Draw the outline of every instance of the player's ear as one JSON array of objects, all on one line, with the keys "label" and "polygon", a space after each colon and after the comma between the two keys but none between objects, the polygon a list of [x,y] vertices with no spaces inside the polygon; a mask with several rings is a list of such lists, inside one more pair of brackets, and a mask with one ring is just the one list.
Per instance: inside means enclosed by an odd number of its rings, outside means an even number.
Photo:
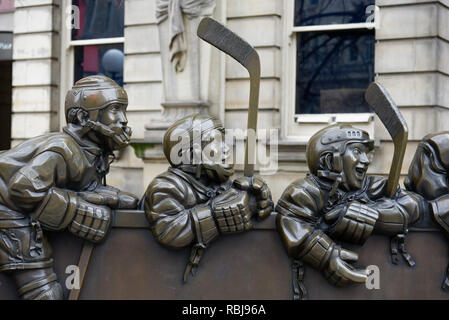
[{"label": "player's ear", "polygon": [[328,152],[323,154],[322,154],[319,161],[320,163],[320,169],[323,170],[332,171],[333,169],[333,157],[332,153]]},{"label": "player's ear", "polygon": [[325,156],[325,163],[326,169],[330,170],[331,172],[333,169],[333,155],[331,153],[327,153]]},{"label": "player's ear", "polygon": [[83,126],[85,126],[89,117],[87,112],[85,110],[79,109],[77,112],[76,117],[79,123]]}]

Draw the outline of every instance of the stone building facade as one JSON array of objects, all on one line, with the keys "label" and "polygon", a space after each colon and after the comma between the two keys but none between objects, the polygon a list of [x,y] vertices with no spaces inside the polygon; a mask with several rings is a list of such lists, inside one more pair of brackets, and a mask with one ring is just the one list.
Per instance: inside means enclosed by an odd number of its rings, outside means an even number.
[{"label": "stone building facade", "polygon": [[[295,0],[217,0],[213,16],[254,46],[260,55],[262,68],[261,75],[259,111],[259,128],[278,129],[278,169],[276,173],[264,176],[273,190],[275,201],[290,182],[306,173],[305,149],[308,138],[317,130],[335,121],[352,123],[369,131],[376,141],[375,157],[369,173],[387,175],[390,167],[393,146],[388,134],[375,115],[367,113],[295,115],[295,90],[297,33],[306,30],[294,27]],[[426,133],[447,130],[449,114],[449,0],[375,0],[379,10],[376,20],[374,55],[374,78],[385,86],[399,106],[409,126],[409,142],[403,168],[406,172],[418,142]],[[77,45],[70,41],[71,0],[14,0],[14,12],[0,13],[0,30],[13,30],[13,44],[11,140],[13,145],[26,139],[46,132],[59,130],[64,124],[64,95],[73,82],[73,51]],[[119,155],[111,171],[109,183],[141,195],[151,179],[166,168],[167,164],[162,155],[158,127],[154,125],[154,119],[163,119],[169,101],[165,100],[161,41],[156,16],[156,0],[124,0],[124,35],[112,41],[117,44],[123,44],[124,54],[123,82],[129,96],[128,119],[133,131],[134,144]],[[210,80],[207,84],[207,111],[223,120],[227,128],[245,128],[249,91],[249,77],[245,69],[230,58],[213,50],[210,57]],[[185,103],[174,106],[176,115],[185,112]]]}]

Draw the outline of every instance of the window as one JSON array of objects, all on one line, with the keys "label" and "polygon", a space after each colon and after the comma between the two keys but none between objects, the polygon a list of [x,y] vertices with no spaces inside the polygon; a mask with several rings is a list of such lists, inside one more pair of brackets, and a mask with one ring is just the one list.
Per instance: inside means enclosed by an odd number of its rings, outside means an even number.
[{"label": "window", "polygon": [[124,59],[123,48],[124,22],[124,0],[73,0],[71,4],[79,8],[79,28],[73,28],[71,34],[71,45],[75,47],[74,54],[74,82],[89,75],[100,74],[105,75],[116,81],[119,85],[123,86],[123,63]]},{"label": "window", "polygon": [[65,94],[77,80],[87,76],[99,74],[110,77],[123,87],[124,45],[124,12],[125,0],[63,0],[62,38],[61,42],[62,52],[66,53],[61,55],[61,82],[60,103],[62,112],[60,112],[60,126],[65,126],[64,104]]},{"label": "window", "polygon": [[107,76],[117,82],[121,86],[123,86],[123,67],[124,57],[122,44],[114,44],[110,45],[97,45],[79,46],[75,48],[74,61],[74,81],[76,81],[87,76],[99,74]]},{"label": "window", "polygon": [[374,28],[375,0],[285,0],[284,17],[284,26],[288,36],[284,41],[284,47],[289,49],[284,51],[286,85],[284,89],[283,113],[282,118],[284,130],[282,134],[283,138],[296,137],[306,142],[313,133],[329,123],[338,122],[369,123],[373,120],[372,111],[364,100],[364,91],[374,79],[374,58],[375,32]]},{"label": "window", "polygon": [[[296,105],[295,110],[297,114],[336,113],[352,113],[371,112],[364,99],[364,91],[374,78],[374,30],[366,28],[365,23],[367,19],[367,7],[375,2],[371,0],[295,0],[294,30],[297,38]],[[328,26],[323,30],[314,31],[314,26]],[[342,25],[347,29],[351,24],[357,24],[348,30],[337,28]]]}]

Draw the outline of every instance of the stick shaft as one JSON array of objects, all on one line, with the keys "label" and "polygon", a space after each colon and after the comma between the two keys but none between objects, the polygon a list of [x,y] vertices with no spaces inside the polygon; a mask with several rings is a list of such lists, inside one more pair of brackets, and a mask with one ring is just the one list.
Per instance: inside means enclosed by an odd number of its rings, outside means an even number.
[{"label": "stick shaft", "polygon": [[83,286],[85,275],[86,275],[90,259],[95,246],[94,244],[86,240],[83,243],[82,251],[80,257],[78,265],[80,272],[80,288],[78,289],[71,289],[68,299],[71,300],[78,300]]},{"label": "stick shaft", "polygon": [[396,192],[398,185],[403,161],[405,153],[408,135],[408,127],[399,109],[389,94],[383,86],[376,82],[372,82],[366,91],[365,98],[368,103],[373,109],[391,136],[394,143],[394,153],[386,189],[387,193],[387,196],[392,197]]},{"label": "stick shaft", "polygon": [[248,131],[245,152],[244,176],[252,176],[254,171],[257,131],[257,119],[260,83],[260,60],[256,50],[243,39],[233,32],[218,22],[208,17],[202,19],[197,30],[197,34],[200,38],[214,46],[232,57],[248,70],[250,77],[250,93],[248,111],[248,118],[247,127]]},{"label": "stick shaft", "polygon": [[252,59],[253,59],[250,66],[248,70],[250,74],[250,92],[248,113],[247,132],[248,131],[245,151],[244,176],[251,177],[254,173],[254,167],[255,157],[257,138],[257,126],[258,104],[259,100],[260,80],[260,62],[257,52]]}]

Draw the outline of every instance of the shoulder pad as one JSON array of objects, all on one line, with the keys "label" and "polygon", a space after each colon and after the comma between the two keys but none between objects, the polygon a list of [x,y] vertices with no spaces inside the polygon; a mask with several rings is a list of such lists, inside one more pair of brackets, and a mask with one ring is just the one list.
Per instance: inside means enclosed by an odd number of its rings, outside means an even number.
[{"label": "shoulder pad", "polygon": [[82,151],[80,146],[75,142],[75,140],[68,135],[63,133],[59,133],[53,135],[49,137],[45,144],[41,145],[38,150],[37,154],[47,151],[53,151],[59,153],[63,156],[65,160],[76,161],[82,155]]},{"label": "shoulder pad", "polygon": [[58,133],[49,137],[47,141],[38,148],[36,155],[40,154],[47,151],[52,151],[57,153],[61,155],[64,159],[67,165],[69,165],[71,173],[71,176],[75,177],[81,174],[81,172],[85,166],[84,154],[81,148],[75,141],[75,140],[68,135],[64,133]]},{"label": "shoulder pad", "polygon": [[275,210],[279,213],[288,215],[292,213],[295,215],[311,220],[316,220],[315,215],[321,210],[324,205],[324,193],[311,177],[306,177],[303,179],[299,179],[293,182],[286,188],[278,202]]}]

